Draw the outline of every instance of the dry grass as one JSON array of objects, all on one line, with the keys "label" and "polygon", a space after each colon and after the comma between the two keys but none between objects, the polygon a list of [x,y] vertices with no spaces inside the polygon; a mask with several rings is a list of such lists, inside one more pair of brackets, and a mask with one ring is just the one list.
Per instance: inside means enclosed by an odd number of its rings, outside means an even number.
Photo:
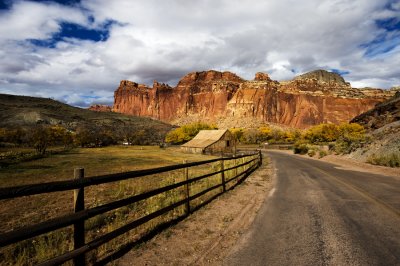
[{"label": "dry grass", "polygon": [[367,158],[367,163],[370,163],[375,165],[379,165],[391,167],[400,167],[400,152],[396,152],[398,153],[388,153],[379,155],[373,154]]},{"label": "dry grass", "polygon": [[[0,170],[0,183],[2,187],[71,179],[74,167],[85,167],[85,176],[92,176],[150,168],[180,163],[184,160],[193,161],[207,160],[215,157],[209,156],[182,153],[178,148],[161,149],[157,147],[141,146],[115,146],[114,147],[83,149],[77,149],[63,154],[59,154],[33,161],[16,164]],[[12,200],[3,200],[0,204],[0,218],[3,222],[0,226],[0,231],[5,232],[26,225],[35,223],[72,212],[72,191],[67,191],[34,196]],[[90,241],[127,223],[183,199],[185,195],[185,188],[179,188],[121,208],[90,219],[84,224],[87,230],[86,241]],[[0,250],[0,264],[5,265],[20,264],[34,264],[72,249],[71,240],[71,228],[66,228],[54,233],[48,234],[7,247]],[[177,182],[182,181],[184,177],[182,170],[179,170],[158,175],[154,175],[123,181],[85,188],[85,207],[93,207],[141,193],[145,191]],[[92,262],[108,254],[118,246],[138,238],[152,228],[163,222],[168,221],[184,214],[184,205],[142,226],[88,254],[87,259]],[[220,184],[222,176],[216,175],[210,178],[196,182],[190,186],[190,194],[193,195],[205,188]],[[216,171],[220,169],[220,162],[205,166],[200,166],[189,169],[190,179],[206,172]],[[192,207],[200,204],[207,199],[203,196],[192,202]],[[233,170],[225,175],[227,179],[235,175]],[[212,191],[207,197],[220,192]],[[232,163],[226,162],[225,169]],[[50,248],[53,252],[44,252]]]}]

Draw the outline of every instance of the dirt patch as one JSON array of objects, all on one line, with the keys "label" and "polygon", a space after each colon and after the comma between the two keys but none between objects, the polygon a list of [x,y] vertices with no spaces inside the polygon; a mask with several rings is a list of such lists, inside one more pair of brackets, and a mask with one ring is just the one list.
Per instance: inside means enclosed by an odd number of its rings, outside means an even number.
[{"label": "dirt patch", "polygon": [[273,170],[271,164],[265,163],[260,168],[249,177],[239,186],[221,196],[183,221],[169,228],[139,247],[132,250],[127,254],[115,263],[118,265],[221,265],[223,260],[238,240],[248,228],[254,219],[262,203],[266,198],[272,187],[272,177]]}]

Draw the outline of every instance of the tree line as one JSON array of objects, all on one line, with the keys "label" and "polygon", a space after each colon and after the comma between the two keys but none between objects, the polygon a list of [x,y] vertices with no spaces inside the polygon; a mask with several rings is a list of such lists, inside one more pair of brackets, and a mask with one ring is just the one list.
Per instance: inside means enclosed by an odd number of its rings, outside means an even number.
[{"label": "tree line", "polygon": [[[339,153],[348,153],[356,149],[369,141],[369,139],[364,128],[360,125],[355,123],[329,124],[326,123],[313,126],[303,130],[291,128],[283,128],[266,126],[255,128],[231,128],[230,130],[237,142],[243,144],[293,144],[299,153],[306,153],[311,145],[331,145],[332,149]],[[207,129],[218,129],[215,125],[199,122],[184,125],[169,132],[166,137],[166,142],[173,144],[182,144],[194,138],[200,130]]]},{"label": "tree line", "polygon": [[22,127],[0,128],[0,144],[4,146],[31,147],[35,149],[40,154],[45,154],[48,148],[52,146],[62,146],[66,149],[77,146],[80,147],[99,147],[113,145],[120,143],[132,145],[141,145],[152,144],[158,141],[160,137],[149,129],[144,128],[140,129],[129,125],[124,125],[113,128],[100,125],[95,125],[91,124],[81,125],[72,130],[60,125],[49,125],[39,124],[32,127],[27,128]]}]

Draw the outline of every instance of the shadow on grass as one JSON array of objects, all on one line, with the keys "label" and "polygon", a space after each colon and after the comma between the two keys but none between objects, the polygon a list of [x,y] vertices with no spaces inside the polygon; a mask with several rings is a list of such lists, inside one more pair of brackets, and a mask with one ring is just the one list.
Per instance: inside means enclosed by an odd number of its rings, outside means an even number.
[{"label": "shadow on grass", "polygon": [[[116,251],[110,255],[94,263],[93,265],[105,265],[115,260],[120,258],[132,250],[132,249],[137,248],[142,244],[150,240],[164,230],[167,229],[185,219],[189,215],[184,215],[167,222],[162,223],[141,238],[135,241],[133,241],[122,246]],[[196,211],[207,205],[215,199],[221,195],[225,192],[220,192],[209,199],[198,205],[192,209],[191,208],[191,213]],[[232,190],[237,186],[243,182],[253,172],[258,169],[258,167],[253,169],[246,174],[241,178],[233,185],[228,189],[226,191]]]}]

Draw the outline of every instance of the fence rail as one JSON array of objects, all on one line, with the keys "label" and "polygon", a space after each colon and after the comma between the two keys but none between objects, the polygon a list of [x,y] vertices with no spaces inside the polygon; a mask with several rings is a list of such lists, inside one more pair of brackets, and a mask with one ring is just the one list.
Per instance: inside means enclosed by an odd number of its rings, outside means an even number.
[{"label": "fence rail", "polygon": [[[53,192],[70,190],[74,190],[74,213],[61,216],[36,224],[27,226],[8,232],[0,234],[0,247],[6,246],[69,226],[74,225],[74,249],[61,255],[41,263],[41,265],[55,265],[71,260],[77,265],[84,265],[86,253],[141,225],[180,206],[185,205],[186,216],[191,212],[191,202],[200,197],[212,191],[222,188],[221,194],[225,192],[227,184],[237,180],[242,180],[262,164],[262,155],[260,150],[259,152],[233,157],[221,158],[197,162],[186,163],[182,164],[129,172],[85,178],[83,169],[75,170],[75,180],[53,182],[31,185],[27,185],[0,189],[0,200],[10,199]],[[121,227],[105,234],[85,244],[85,237],[84,224],[86,220],[96,216],[149,198],[185,186],[185,198],[133,221],[128,222]],[[84,191],[86,187],[151,175],[163,173],[180,169],[184,169],[185,180],[181,181],[121,199],[95,207],[84,209]],[[194,183],[217,175],[221,175],[221,182],[215,185],[206,188],[190,196],[190,185]],[[220,161],[220,169],[216,171],[189,178],[188,171],[192,167],[205,165]],[[225,161],[234,161],[233,166],[225,167]],[[226,173],[235,170],[233,177],[229,178]],[[238,159],[243,162],[237,163]]]}]

